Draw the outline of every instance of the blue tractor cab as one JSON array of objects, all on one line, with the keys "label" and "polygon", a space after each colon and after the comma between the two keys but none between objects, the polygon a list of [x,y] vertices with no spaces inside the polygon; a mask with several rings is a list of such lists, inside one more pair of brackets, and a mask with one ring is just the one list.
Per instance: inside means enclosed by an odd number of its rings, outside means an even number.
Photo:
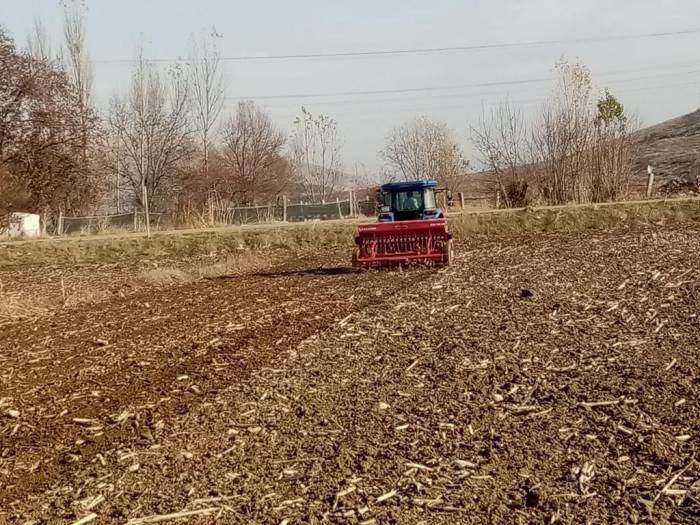
[{"label": "blue tractor cab", "polygon": [[416,181],[395,182],[384,184],[381,188],[378,198],[380,207],[378,218],[378,222],[389,222],[415,220],[423,220],[444,218],[444,213],[442,209],[438,208],[435,195],[438,184],[436,180],[420,180]]}]

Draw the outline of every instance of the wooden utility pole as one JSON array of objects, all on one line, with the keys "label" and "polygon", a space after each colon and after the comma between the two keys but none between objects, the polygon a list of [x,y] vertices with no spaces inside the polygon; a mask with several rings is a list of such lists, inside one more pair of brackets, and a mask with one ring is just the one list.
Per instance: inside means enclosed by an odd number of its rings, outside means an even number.
[{"label": "wooden utility pole", "polygon": [[461,210],[465,208],[465,199],[464,194],[463,192],[459,192],[458,194],[459,196]]},{"label": "wooden utility pole", "polygon": [[283,222],[287,223],[287,196],[285,195],[282,196],[283,206]]}]

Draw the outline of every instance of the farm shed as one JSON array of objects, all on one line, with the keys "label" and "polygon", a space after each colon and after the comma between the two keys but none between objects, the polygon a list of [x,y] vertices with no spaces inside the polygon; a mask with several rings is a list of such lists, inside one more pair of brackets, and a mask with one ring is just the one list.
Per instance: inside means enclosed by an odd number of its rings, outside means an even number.
[{"label": "farm shed", "polygon": [[40,217],[38,214],[16,212],[11,215],[9,228],[4,231],[0,231],[3,236],[12,238],[23,237],[36,237],[41,234]]}]

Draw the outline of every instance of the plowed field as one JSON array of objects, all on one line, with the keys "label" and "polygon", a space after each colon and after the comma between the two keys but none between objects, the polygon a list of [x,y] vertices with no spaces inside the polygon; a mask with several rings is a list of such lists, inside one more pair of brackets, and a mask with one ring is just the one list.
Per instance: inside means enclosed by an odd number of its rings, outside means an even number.
[{"label": "plowed field", "polygon": [[[664,229],[642,233],[476,237],[458,245],[456,264],[446,269],[356,272],[346,267],[350,251],[282,259],[263,271],[104,294],[97,302],[79,302],[0,327],[0,523],[156,523],[320,523],[697,523],[700,519],[700,397],[700,237],[697,231]],[[37,269],[0,271],[5,288],[40,289],[45,277]],[[90,287],[115,287],[115,270],[81,268]]]}]

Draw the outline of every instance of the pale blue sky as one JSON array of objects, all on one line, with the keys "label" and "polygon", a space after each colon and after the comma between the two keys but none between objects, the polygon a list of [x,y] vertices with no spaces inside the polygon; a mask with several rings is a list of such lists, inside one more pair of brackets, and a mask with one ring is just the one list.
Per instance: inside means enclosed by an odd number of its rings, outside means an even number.
[{"label": "pale blue sky", "polygon": [[[370,51],[589,38],[700,29],[700,1],[696,0],[362,0],[348,1],[324,0],[197,0],[87,0],[90,53],[95,61],[95,92],[100,106],[127,87],[131,64],[103,62],[132,58],[142,39],[151,58],[168,59],[187,55],[191,35],[208,33],[213,25],[223,36],[219,43],[224,57]],[[450,124],[470,155],[469,126],[476,123],[482,107],[506,97],[533,113],[552,87],[547,82],[412,93],[296,98],[263,98],[270,96],[420,88],[548,78],[558,57],[579,58],[591,67],[597,87],[610,87],[646,125],[698,109],[700,105],[700,33],[666,37],[449,52],[438,54],[261,61],[225,62],[230,110],[238,97],[257,98],[281,126],[288,130],[301,104],[336,118],[345,141],[345,168],[359,161],[374,169],[378,166],[377,153],[391,128],[421,113]],[[34,17],[40,16],[58,41],[60,36],[61,10],[58,0],[0,0],[0,22],[23,47]]]}]

